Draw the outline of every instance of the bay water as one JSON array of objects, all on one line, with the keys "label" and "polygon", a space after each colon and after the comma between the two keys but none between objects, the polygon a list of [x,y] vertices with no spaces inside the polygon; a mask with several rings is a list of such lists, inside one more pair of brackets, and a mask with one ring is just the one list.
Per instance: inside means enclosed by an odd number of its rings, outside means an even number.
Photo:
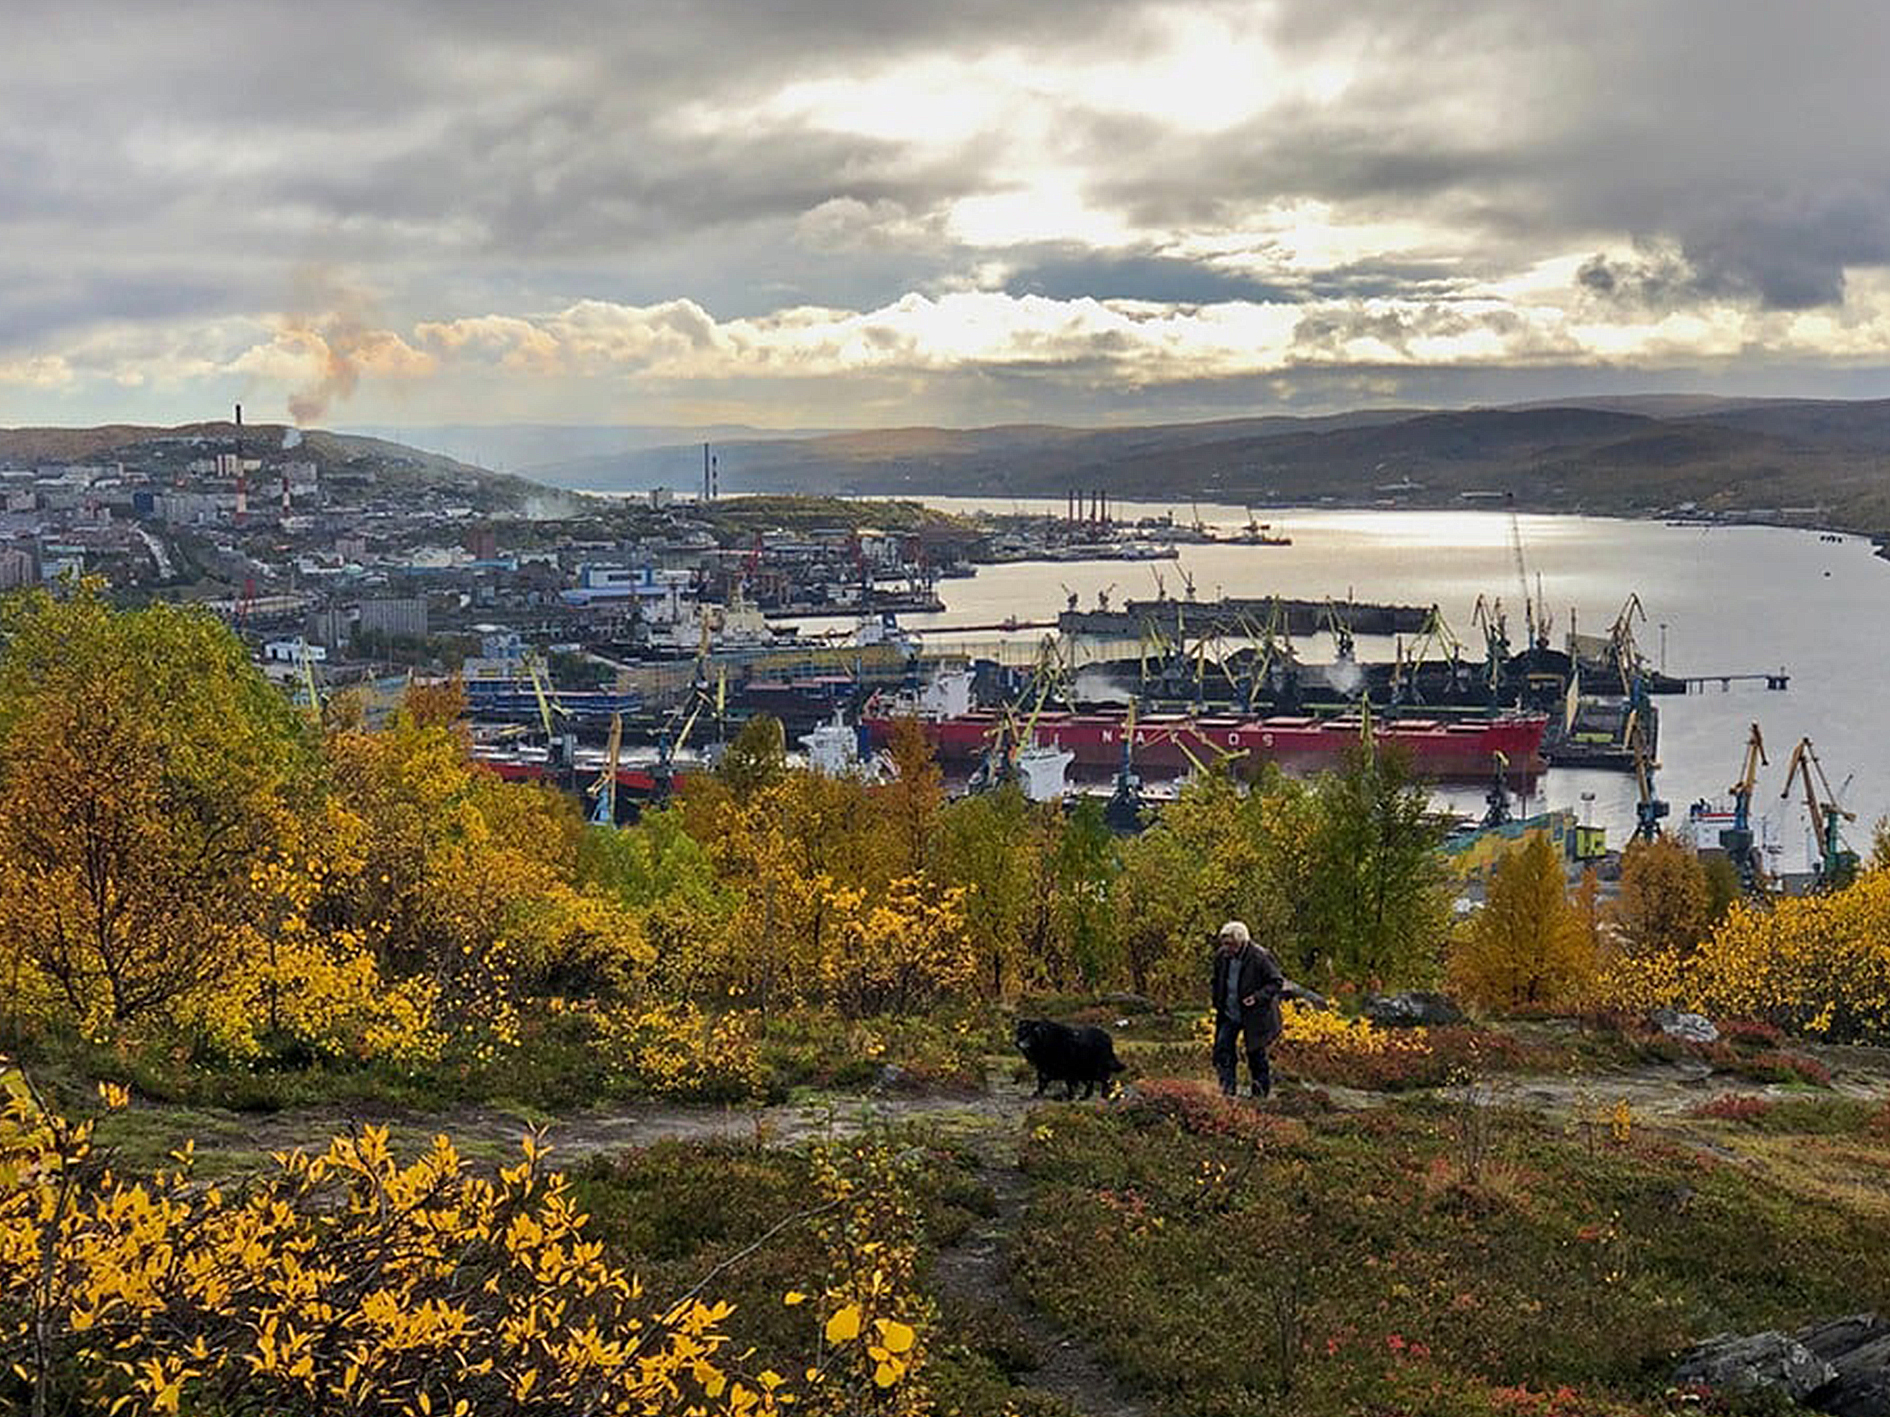
[{"label": "bay water", "polygon": [[[1661,699],[1657,792],[1673,805],[1669,828],[1683,824],[1689,802],[1722,798],[1739,773],[1750,723],[1759,722],[1771,761],[1754,793],[1754,813],[1769,816],[1780,870],[1803,869],[1809,842],[1801,785],[1782,799],[1786,761],[1799,738],[1810,736],[1843,806],[1857,814],[1847,833],[1854,848],[1867,851],[1871,824],[1890,811],[1890,628],[1890,566],[1866,539],[1782,527],[1674,524],[1578,516],[1526,515],[1516,518],[1529,594],[1540,585],[1558,647],[1572,621],[1582,632],[1604,635],[1633,595],[1646,610],[1632,625],[1649,662],[1681,676],[1787,672],[1790,688],[1780,693],[1751,682]],[[1182,544],[1174,562],[1087,561],[983,566],[974,578],[941,581],[942,615],[901,617],[914,628],[1052,619],[1073,591],[1086,609],[1106,590],[1112,605],[1157,595],[1158,578],[1178,598],[1189,575],[1200,600],[1224,595],[1436,604],[1474,661],[1483,658],[1482,636],[1471,620],[1478,595],[1503,599],[1515,645],[1523,640],[1520,579],[1507,511],[1272,509],[1254,513],[1292,545]],[[1607,827],[1610,845],[1623,845],[1633,828],[1637,792],[1631,773],[1555,769],[1536,780],[1527,810],[1568,807]],[[1231,535],[1247,524],[1246,508],[1122,502],[1111,505],[1120,520],[1169,514]],[[1063,501],[938,498],[926,502],[953,511],[1062,513]],[[1439,796],[1464,812],[1480,809],[1480,790],[1451,788]],[[1332,658],[1328,637],[1294,641],[1304,661]],[[1390,659],[1392,641],[1360,637],[1360,659]]]}]

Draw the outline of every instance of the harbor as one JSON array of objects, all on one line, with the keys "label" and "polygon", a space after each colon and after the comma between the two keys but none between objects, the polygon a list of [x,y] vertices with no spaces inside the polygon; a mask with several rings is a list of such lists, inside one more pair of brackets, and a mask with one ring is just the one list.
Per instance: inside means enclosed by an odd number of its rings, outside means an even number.
[{"label": "harbor", "polygon": [[[1558,810],[1618,847],[1667,805],[1666,829],[1682,829],[1692,803],[1719,800],[1736,770],[1747,719],[1762,718],[1782,742],[1795,729],[1843,767],[1837,778],[1853,805],[1876,769],[1832,721],[1810,722],[1802,692],[1830,671],[1794,663],[1808,646],[1725,600],[1709,568],[1669,554],[1760,537],[1873,574],[1859,546],[1761,527],[1713,530],[1523,517],[1515,539],[1502,513],[1403,515],[1296,511],[1294,546],[1249,549],[1236,542],[1178,542],[1178,559],[1135,569],[1116,561],[979,564],[974,575],[940,579],[942,610],[889,616],[817,616],[769,622],[783,641],[764,647],[711,647],[686,661],[622,662],[616,687],[638,694],[636,712],[625,715],[626,752],[660,757],[667,737],[672,766],[699,771],[744,720],[764,711],[783,721],[791,750],[838,723],[869,759],[885,736],[889,703],[966,671],[973,689],[958,720],[934,730],[949,780],[960,791],[985,775],[992,750],[1070,754],[1056,788],[1110,797],[1126,736],[1135,773],[1152,801],[1188,774],[1239,760],[1238,772],[1274,760],[1300,773],[1338,762],[1368,723],[1375,739],[1405,738],[1442,809],[1475,821],[1499,772],[1521,817]],[[1782,845],[1775,857],[1811,859],[1807,828],[1797,801],[1760,795],[1753,810]],[[1506,718],[1524,723],[1524,740],[1458,749]],[[1278,719],[1306,719],[1328,746],[1302,752]],[[574,748],[593,775],[601,725],[578,728]],[[1393,531],[1432,550],[1429,575],[1396,550]],[[1637,560],[1604,579],[1594,547],[1611,547],[1614,560]],[[1245,509],[1218,509],[1221,524],[1237,532]],[[1681,584],[1662,586],[1660,569],[1685,566]],[[1528,576],[1517,575],[1514,539],[1524,542]],[[1621,541],[1648,543],[1622,558]]]}]

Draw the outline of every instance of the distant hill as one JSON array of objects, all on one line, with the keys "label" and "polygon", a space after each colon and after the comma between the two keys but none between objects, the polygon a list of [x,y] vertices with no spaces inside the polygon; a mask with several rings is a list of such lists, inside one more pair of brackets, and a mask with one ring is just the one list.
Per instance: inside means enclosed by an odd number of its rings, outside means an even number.
[{"label": "distant hill", "polygon": [[[723,491],[1058,496],[1072,488],[1105,489],[1120,497],[1269,503],[1330,501],[1341,505],[1462,506],[1464,494],[1510,494],[1521,506],[1638,515],[1692,503],[1705,510],[1739,512],[1818,507],[1831,522],[1871,531],[1890,526],[1890,403],[1649,395],[1458,410],[1376,409],[1315,418],[1283,416],[1098,429],[1023,424],[972,429],[898,428],[793,437],[738,438],[715,444]],[[700,448],[672,446],[532,466],[529,475],[556,485],[604,491],[667,485],[687,490],[700,465]]]},{"label": "distant hill", "polygon": [[656,448],[683,450],[679,459],[690,463],[699,474],[701,444],[762,439],[810,437],[835,430],[813,428],[779,432],[743,424],[681,425],[572,425],[519,423],[513,424],[382,425],[353,428],[345,431],[430,451],[480,467],[530,474],[531,468],[601,457],[617,457]]},{"label": "distant hill", "polygon": [[376,438],[314,430],[297,430],[281,424],[235,424],[225,421],[162,427],[111,425],[89,428],[0,428],[0,466],[115,461],[161,467],[240,447],[245,456],[273,462],[292,459],[315,462],[324,477],[343,475],[369,478],[385,488],[447,491],[483,510],[518,510],[558,492],[520,477],[496,473],[444,456]]}]

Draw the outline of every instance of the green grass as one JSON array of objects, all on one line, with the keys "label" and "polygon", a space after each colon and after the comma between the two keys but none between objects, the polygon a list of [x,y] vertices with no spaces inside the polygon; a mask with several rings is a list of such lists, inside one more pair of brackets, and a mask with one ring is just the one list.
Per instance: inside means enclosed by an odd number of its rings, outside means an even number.
[{"label": "green grass", "polygon": [[[1508,1388],[1581,1393],[1575,1412],[1658,1410],[1675,1352],[1709,1333],[1795,1324],[1890,1302],[1890,1277],[1869,1258],[1890,1248],[1890,1218],[1789,1188],[1661,1137],[1592,1144],[1525,1114],[1465,1112],[1429,1098],[1347,1113],[1247,1114],[1207,1098],[1198,1106],[1039,1110],[1024,1151],[1037,1194],[1018,1248],[1018,1274],[1033,1299],[1074,1330],[1093,1336],[1121,1372],[1173,1414],[1532,1411]],[[1473,1176],[1466,1124],[1486,1149]]]}]

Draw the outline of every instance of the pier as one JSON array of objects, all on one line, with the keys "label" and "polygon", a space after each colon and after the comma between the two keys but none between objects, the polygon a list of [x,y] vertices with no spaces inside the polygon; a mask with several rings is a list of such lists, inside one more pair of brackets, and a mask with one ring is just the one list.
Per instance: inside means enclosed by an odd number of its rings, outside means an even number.
[{"label": "pier", "polygon": [[1709,684],[1717,683],[1722,691],[1727,691],[1734,683],[1762,683],[1765,689],[1772,691],[1783,691],[1788,688],[1789,676],[1782,668],[1777,672],[1689,675],[1672,676],[1684,685],[1685,693],[1703,693]]}]

